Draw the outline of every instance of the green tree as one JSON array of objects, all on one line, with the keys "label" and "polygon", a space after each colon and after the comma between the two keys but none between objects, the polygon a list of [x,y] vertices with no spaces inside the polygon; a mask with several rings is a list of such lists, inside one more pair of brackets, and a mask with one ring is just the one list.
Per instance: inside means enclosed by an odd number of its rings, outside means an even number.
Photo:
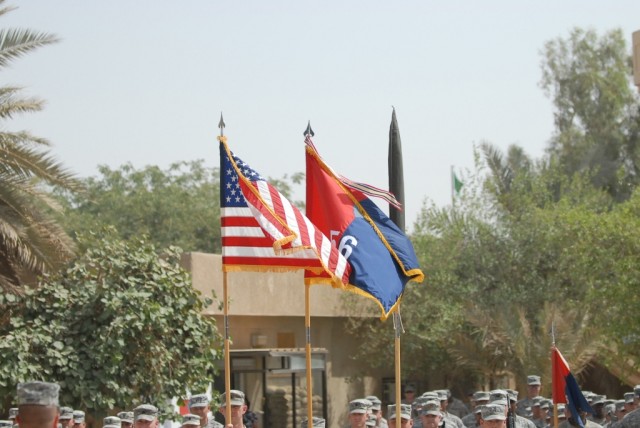
[{"label": "green tree", "polygon": [[136,169],[129,163],[114,170],[104,165],[99,167],[100,176],[83,180],[86,190],[83,194],[63,193],[67,206],[65,224],[68,231],[73,234],[85,234],[99,229],[106,225],[114,226],[124,240],[145,234],[159,249],[173,245],[192,251],[219,253],[221,249],[220,229],[219,178],[218,169],[205,166],[202,160],[187,162],[176,162],[164,170],[156,166],[147,166],[142,169]]},{"label": "green tree", "polygon": [[623,33],[620,29],[610,31],[599,37],[595,31],[575,28],[566,39],[559,38],[546,43],[543,53],[541,86],[552,100],[555,107],[555,123],[556,129],[549,148],[549,153],[558,159],[565,173],[570,176],[577,172],[588,171],[595,186],[605,190],[618,201],[627,199],[640,178],[640,159],[639,144],[640,121],[639,98],[632,84],[630,58]]},{"label": "green tree", "polygon": [[[21,95],[21,88],[13,86],[1,86],[0,91],[0,120],[3,126],[0,132],[0,289],[15,291],[30,274],[40,274],[56,268],[73,254],[74,244],[56,220],[54,212],[60,208],[45,186],[58,186],[74,192],[79,186],[70,173],[54,160],[47,149],[49,142],[26,131],[8,131],[7,121],[19,114],[35,112],[42,109],[43,101],[36,98],[28,98]],[[0,69],[9,66],[12,61],[40,47],[58,41],[53,35],[22,29],[0,29]],[[4,5],[4,0],[0,0],[0,17],[13,9]]]},{"label": "green tree", "polygon": [[80,245],[88,249],[64,271],[44,278],[39,287],[28,288],[22,297],[6,293],[0,303],[10,317],[10,322],[0,329],[0,395],[9,398],[14,395],[17,382],[32,379],[55,381],[61,384],[61,402],[97,413],[116,408],[129,408],[142,402],[152,402],[162,407],[168,398],[183,395],[186,388],[201,390],[212,380],[221,345],[214,319],[202,315],[203,309],[212,301],[193,289],[189,275],[179,265],[180,251],[172,246],[158,255],[156,248],[145,239],[139,238],[128,242],[118,239],[114,230],[102,234],[81,238]]}]

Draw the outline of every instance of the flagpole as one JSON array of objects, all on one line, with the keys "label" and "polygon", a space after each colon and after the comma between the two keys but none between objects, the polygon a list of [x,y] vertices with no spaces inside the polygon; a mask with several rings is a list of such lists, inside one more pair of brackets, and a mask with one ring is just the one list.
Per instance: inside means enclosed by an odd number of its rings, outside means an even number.
[{"label": "flagpole", "polygon": [[305,316],[306,346],[305,344],[306,352],[306,371],[307,393],[307,419],[308,421],[307,428],[313,428],[313,414],[312,391],[312,377],[311,354],[311,341],[310,318],[310,285],[305,285]]},{"label": "flagpole", "polygon": [[229,332],[228,309],[228,295],[227,276],[227,272],[223,270],[223,288],[224,310],[224,320],[225,338],[224,342],[225,356],[225,390],[226,404],[225,415],[226,425],[231,424],[231,408],[230,391],[231,387],[230,364],[230,343]]},{"label": "flagpole", "polygon": [[[305,284],[305,342],[306,364],[307,401],[307,428],[313,428],[313,423],[312,380],[311,351],[311,341],[310,318],[310,285]],[[307,127],[303,134],[306,137],[315,135],[311,127],[309,119]]]},{"label": "flagpole", "polygon": [[[223,307],[224,329],[224,355],[225,359],[224,363],[225,381],[225,394],[226,400],[225,417],[226,425],[231,424],[231,402],[230,398],[231,382],[230,348],[229,322],[228,317],[228,294],[227,273],[223,268],[223,298],[224,302]],[[221,112],[220,120],[218,126],[220,130],[220,135],[218,139],[221,141],[225,140],[224,133],[225,123]]]},{"label": "flagpole", "polygon": [[[555,359],[553,355],[553,351],[556,347],[555,336],[555,321],[552,321],[551,331],[552,343],[552,385],[556,378],[555,373],[556,369],[555,364]],[[557,398],[554,402],[554,428],[558,428],[559,422],[558,405]]]},{"label": "flagpole", "polygon": [[455,202],[455,193],[454,195],[455,190],[454,173],[454,168],[452,164],[450,167],[450,172],[451,198],[452,206]]},{"label": "flagpole", "polygon": [[396,424],[395,428],[401,428],[401,420],[402,422],[401,413],[401,371],[400,338],[402,330],[401,325],[401,321],[399,313],[399,305],[398,308],[393,314],[395,338],[395,377],[396,389],[395,394],[396,408],[395,412],[396,416]]}]

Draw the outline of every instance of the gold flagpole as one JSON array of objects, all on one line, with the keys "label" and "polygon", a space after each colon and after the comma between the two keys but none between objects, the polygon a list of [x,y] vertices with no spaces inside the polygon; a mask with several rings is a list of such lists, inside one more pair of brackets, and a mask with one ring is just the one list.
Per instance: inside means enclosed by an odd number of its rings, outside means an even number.
[{"label": "gold flagpole", "polygon": [[401,363],[400,346],[401,324],[399,312],[399,307],[393,314],[395,337],[395,377],[396,389],[395,393],[396,403],[396,424],[395,428],[401,428]]},{"label": "gold flagpole", "polygon": [[308,421],[307,428],[313,428],[312,384],[311,348],[310,327],[310,285],[305,285],[305,313],[306,349],[306,372],[307,394],[307,415]]},{"label": "gold flagpole", "polygon": [[554,428],[558,428],[559,421],[558,408],[558,404],[556,403],[554,403]]},{"label": "gold flagpole", "polygon": [[225,390],[226,404],[225,415],[226,425],[231,424],[231,408],[230,391],[231,387],[230,349],[228,313],[228,295],[227,276],[227,272],[223,270],[223,288],[224,310],[224,321],[225,337],[224,341],[225,357]]},{"label": "gold flagpole", "polygon": [[[228,295],[227,272],[225,271],[223,265],[223,298],[224,302],[223,307],[223,312],[225,336],[224,341],[224,350],[225,394],[226,399],[225,420],[225,425],[231,424],[231,402],[230,398],[231,380],[230,349],[229,321],[228,318]],[[219,141],[226,141],[226,137],[224,137],[224,127],[226,126],[224,122],[222,112],[218,126],[220,129],[220,135],[218,138]]]}]

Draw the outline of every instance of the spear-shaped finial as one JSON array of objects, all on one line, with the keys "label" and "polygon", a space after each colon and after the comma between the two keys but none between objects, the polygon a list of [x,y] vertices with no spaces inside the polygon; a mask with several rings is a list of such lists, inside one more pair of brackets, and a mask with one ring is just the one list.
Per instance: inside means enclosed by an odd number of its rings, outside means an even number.
[{"label": "spear-shaped finial", "polygon": [[309,135],[313,137],[315,135],[312,129],[310,123],[310,119],[308,122],[308,125],[306,129],[303,134],[305,137]]},{"label": "spear-shaped finial", "polygon": [[225,122],[224,122],[222,113],[221,111],[221,115],[220,120],[218,126],[220,129],[220,136],[223,137],[224,135]]}]

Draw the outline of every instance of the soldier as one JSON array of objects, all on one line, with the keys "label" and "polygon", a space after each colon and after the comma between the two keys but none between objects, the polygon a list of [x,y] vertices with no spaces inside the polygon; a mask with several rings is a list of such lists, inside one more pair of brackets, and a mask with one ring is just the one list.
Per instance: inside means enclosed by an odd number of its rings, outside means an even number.
[{"label": "soldier", "polygon": [[73,427],[76,428],[86,428],[85,417],[85,412],[78,410],[74,410],[73,415],[73,419],[74,423]]},{"label": "soldier", "polygon": [[365,423],[366,426],[371,428],[375,427],[378,421],[377,420],[377,416],[372,413],[368,413],[367,416],[367,420]]},{"label": "soldier", "polygon": [[225,415],[225,423],[226,427],[240,428],[244,428],[243,417],[246,412],[248,407],[245,403],[245,394],[239,390],[229,390],[229,399],[231,406],[231,421],[226,421],[226,412],[225,410],[227,402],[227,396],[226,392],[221,395],[221,405],[220,407]]},{"label": "soldier", "polygon": [[350,428],[364,428],[366,425],[367,417],[369,406],[367,400],[361,399],[352,400],[349,404],[349,424]]},{"label": "soldier", "polygon": [[[326,421],[322,418],[317,417],[313,417],[312,422],[314,428],[325,428]],[[304,417],[306,418],[303,418],[300,424],[300,428],[308,428],[308,418]]]},{"label": "soldier", "polygon": [[415,400],[415,394],[416,392],[415,387],[411,384],[409,384],[405,386],[404,391],[404,398],[402,401],[403,404],[407,404],[411,405]]},{"label": "soldier", "polygon": [[9,411],[8,419],[12,421],[15,425],[15,421],[17,414],[18,416],[18,408],[16,407],[12,408],[10,408]]},{"label": "soldier", "polygon": [[468,428],[478,428],[480,425],[480,406],[484,405],[489,403],[490,396],[489,392],[483,391],[476,391],[472,397],[472,403],[474,407],[472,413],[462,418],[463,425]]},{"label": "soldier", "polygon": [[442,415],[444,420],[450,422],[446,425],[454,428],[465,428],[460,418],[452,414],[447,411],[448,401],[447,390],[438,390],[434,392],[438,395],[438,398],[440,402]]},{"label": "soldier", "polygon": [[115,416],[108,416],[103,419],[103,428],[121,428],[121,420],[119,417]]},{"label": "soldier", "polygon": [[159,424],[158,417],[158,410],[155,406],[148,404],[143,404],[133,409],[134,415],[134,428],[158,428]]},{"label": "soldier", "polygon": [[535,424],[530,420],[517,414],[516,411],[517,401],[517,397],[518,393],[514,390],[506,390],[507,396],[508,407],[507,418],[507,424],[513,418],[515,428],[535,428]]},{"label": "soldier", "polygon": [[588,416],[588,419],[598,424],[603,425],[606,421],[605,422],[604,408],[606,396],[602,395],[593,395],[592,398],[591,406],[594,412],[593,414]]},{"label": "soldier", "polygon": [[[413,428],[413,421],[411,412],[412,410],[410,404],[400,404],[400,408],[401,428]],[[392,404],[388,406],[388,412],[387,410],[389,427],[394,428],[396,425],[396,404]]]},{"label": "soldier", "polygon": [[123,411],[118,413],[117,412],[117,417],[120,418],[121,422],[121,428],[132,428],[134,419],[134,415],[133,412],[129,411]]},{"label": "soldier", "polygon": [[483,428],[506,428],[506,413],[507,411],[506,406],[499,404],[488,404],[481,407],[481,415],[480,426]]},{"label": "soldier", "polygon": [[635,406],[634,401],[635,393],[633,392],[626,392],[628,393],[624,393],[625,409],[627,414],[635,410]]},{"label": "soldier", "polygon": [[200,416],[193,414],[184,414],[181,426],[183,428],[195,428],[200,427]]},{"label": "soldier", "polygon": [[222,424],[216,421],[213,417],[209,418],[210,406],[210,401],[207,394],[198,394],[192,396],[189,400],[189,409],[192,414],[199,416],[200,420],[200,426],[203,428],[221,428],[224,426]]},{"label": "soldier", "polygon": [[521,416],[526,416],[527,412],[525,408],[532,407],[534,397],[540,396],[541,387],[542,387],[540,376],[534,375],[528,375],[527,378],[527,397],[517,402],[516,409],[517,414]]},{"label": "soldier", "polygon": [[69,407],[64,406],[60,408],[60,411],[59,422],[62,426],[62,428],[73,428],[74,423],[73,420],[73,409]]},{"label": "soldier", "polygon": [[468,415],[471,413],[468,407],[460,400],[454,397],[449,389],[445,389],[448,398],[448,402],[447,411],[452,414],[462,419],[463,417]]},{"label": "soldier", "polygon": [[388,426],[387,420],[383,417],[381,409],[381,400],[374,396],[368,396],[364,398],[368,400],[372,403],[371,411],[377,418],[377,428],[387,428]]},{"label": "soldier", "polygon": [[16,417],[16,421],[21,428],[57,428],[59,414],[58,407],[58,397],[60,386],[54,383],[34,381],[32,382],[19,383],[17,387],[18,413]]},{"label": "soldier", "polygon": [[[576,427],[580,426],[576,418],[572,413],[568,406],[565,407],[565,412],[567,416],[567,419],[558,425],[558,428],[569,428]],[[581,409],[577,409],[580,412],[578,416],[582,422],[584,428],[602,428],[602,426],[596,423],[591,421],[586,418],[587,412]]]},{"label": "soldier", "polygon": [[427,401],[423,406],[420,414],[421,420],[421,424],[423,428],[438,428],[442,422],[444,428],[448,428],[449,426],[446,421],[443,422],[443,415],[441,411],[441,406],[439,402],[435,401]]}]

